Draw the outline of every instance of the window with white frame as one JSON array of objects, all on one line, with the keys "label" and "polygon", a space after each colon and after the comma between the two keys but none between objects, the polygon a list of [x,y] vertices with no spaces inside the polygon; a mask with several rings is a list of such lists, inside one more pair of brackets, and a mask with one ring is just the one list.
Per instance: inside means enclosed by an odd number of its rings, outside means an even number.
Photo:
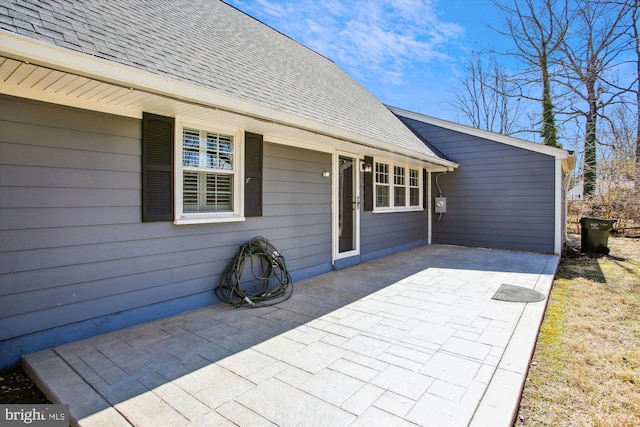
[{"label": "window with white frame", "polygon": [[407,165],[380,161],[375,163],[375,210],[380,212],[389,211],[416,210],[422,209],[421,191],[422,185],[421,169]]},{"label": "window with white frame", "polygon": [[420,198],[421,194],[420,187],[420,180],[421,176],[419,169],[409,169],[409,205],[412,207],[417,207],[421,206],[421,202]]},{"label": "window with white frame", "polygon": [[236,136],[232,133],[219,132],[185,125],[182,129],[180,146],[181,158],[180,170],[177,176],[178,180],[177,189],[182,198],[178,200],[178,220],[219,220],[239,215],[239,199],[236,193],[239,186],[238,157]]},{"label": "window with white frame", "polygon": [[382,163],[376,163],[375,183],[376,201],[376,207],[390,207],[390,193],[389,170],[389,165]]},{"label": "window with white frame", "polygon": [[394,206],[406,206],[406,197],[405,172],[406,168],[401,166],[394,166]]}]

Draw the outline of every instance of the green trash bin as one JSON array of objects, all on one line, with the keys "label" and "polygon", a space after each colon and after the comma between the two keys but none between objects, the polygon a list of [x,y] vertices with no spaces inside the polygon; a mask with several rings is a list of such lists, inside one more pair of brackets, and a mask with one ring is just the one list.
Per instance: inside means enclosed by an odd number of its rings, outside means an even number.
[{"label": "green trash bin", "polygon": [[607,219],[584,217],[580,219],[581,229],[581,251],[584,253],[590,253],[609,254],[610,250],[608,247],[608,237],[613,225],[617,220],[613,219]]}]

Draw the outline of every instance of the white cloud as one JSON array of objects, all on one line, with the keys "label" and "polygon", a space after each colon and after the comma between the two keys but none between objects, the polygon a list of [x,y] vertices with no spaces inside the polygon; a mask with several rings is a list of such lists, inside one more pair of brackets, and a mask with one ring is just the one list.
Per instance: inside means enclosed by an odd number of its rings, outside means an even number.
[{"label": "white cloud", "polygon": [[440,21],[435,9],[435,0],[252,0],[227,0],[232,4],[336,62],[354,77],[367,80],[372,79],[388,85],[402,85],[405,72],[409,67],[424,67],[426,73],[435,62],[450,61],[445,49],[463,36],[463,29],[457,24]]}]

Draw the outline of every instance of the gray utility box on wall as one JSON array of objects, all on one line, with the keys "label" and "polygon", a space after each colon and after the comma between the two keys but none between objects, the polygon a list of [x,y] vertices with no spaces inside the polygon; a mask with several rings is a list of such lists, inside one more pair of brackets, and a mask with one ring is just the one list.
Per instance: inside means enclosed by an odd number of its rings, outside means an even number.
[{"label": "gray utility box on wall", "polygon": [[437,213],[446,213],[446,197],[435,197],[434,206],[434,212]]}]

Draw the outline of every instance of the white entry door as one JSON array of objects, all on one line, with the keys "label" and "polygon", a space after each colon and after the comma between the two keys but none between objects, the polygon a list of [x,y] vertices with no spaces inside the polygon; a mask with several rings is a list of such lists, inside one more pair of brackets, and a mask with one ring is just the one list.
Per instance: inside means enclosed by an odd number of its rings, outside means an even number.
[{"label": "white entry door", "polygon": [[360,203],[359,186],[359,165],[357,156],[345,153],[337,153],[336,175],[337,201],[335,205],[337,212],[335,213],[336,235],[336,259],[343,258],[359,254],[359,207]]}]

